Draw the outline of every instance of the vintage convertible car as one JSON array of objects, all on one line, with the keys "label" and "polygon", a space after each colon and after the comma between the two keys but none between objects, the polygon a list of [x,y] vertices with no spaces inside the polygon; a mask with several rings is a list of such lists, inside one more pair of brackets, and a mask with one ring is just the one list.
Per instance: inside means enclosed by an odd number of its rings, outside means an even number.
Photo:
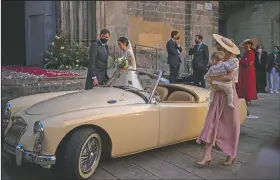
[{"label": "vintage convertible car", "polygon": [[[143,90],[139,90],[126,85],[114,84],[114,80],[121,76],[116,71],[109,81],[105,86],[96,87],[90,90],[45,93],[17,98],[7,103],[5,111],[5,117],[2,121],[2,130],[4,134],[4,151],[11,157],[15,156],[17,165],[21,166],[23,161],[28,161],[49,168],[63,172],[65,176],[77,179],[87,179],[93,175],[98,165],[101,156],[115,158],[194,139],[200,134],[208,109],[209,90],[193,86],[177,84],[160,84],[162,73],[153,74],[137,71],[141,74],[152,79],[152,83]],[[241,123],[245,121],[247,107],[244,100],[240,98],[240,113]]]}]

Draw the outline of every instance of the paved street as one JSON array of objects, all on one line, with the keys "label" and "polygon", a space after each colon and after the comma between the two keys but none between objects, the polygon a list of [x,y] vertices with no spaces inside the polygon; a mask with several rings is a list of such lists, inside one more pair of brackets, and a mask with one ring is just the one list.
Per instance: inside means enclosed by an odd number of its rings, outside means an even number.
[{"label": "paved street", "polygon": [[[240,139],[238,155],[234,165],[230,167],[223,167],[220,162],[225,159],[225,155],[217,150],[214,151],[210,168],[206,167],[202,168],[195,164],[203,155],[203,150],[202,146],[198,145],[193,141],[179,144],[155,150],[117,159],[107,162],[102,161],[93,179],[183,179],[280,179],[279,171],[280,167],[280,141],[279,137],[280,127],[280,94],[259,94],[259,100],[253,101],[249,108],[251,114],[259,116],[259,119],[249,119],[242,125]],[[50,179],[54,176],[47,170],[39,167],[28,165],[21,168],[8,165],[6,161],[2,158],[2,179],[9,179],[13,180],[20,179],[28,179],[32,180],[39,179]]]}]

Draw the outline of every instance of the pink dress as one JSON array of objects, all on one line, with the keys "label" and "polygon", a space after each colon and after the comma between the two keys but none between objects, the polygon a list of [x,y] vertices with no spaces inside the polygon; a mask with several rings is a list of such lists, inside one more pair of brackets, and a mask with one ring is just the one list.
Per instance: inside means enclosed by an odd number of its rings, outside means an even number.
[{"label": "pink dress", "polygon": [[235,84],[238,79],[238,69],[235,73],[235,77],[233,83],[233,103],[236,109],[233,109],[228,106],[227,97],[224,91],[217,91],[214,96],[213,102],[210,106],[205,122],[204,126],[200,135],[197,139],[196,142],[200,144],[202,140],[207,143],[211,143],[214,147],[216,145],[226,154],[232,157],[236,157],[238,143],[239,139],[240,129],[240,119],[239,112],[238,97],[236,91]]}]

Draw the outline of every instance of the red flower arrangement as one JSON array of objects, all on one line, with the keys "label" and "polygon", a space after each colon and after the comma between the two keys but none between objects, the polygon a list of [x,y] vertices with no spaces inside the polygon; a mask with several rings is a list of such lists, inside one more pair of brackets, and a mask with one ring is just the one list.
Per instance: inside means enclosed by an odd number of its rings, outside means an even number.
[{"label": "red flower arrangement", "polygon": [[31,74],[34,75],[48,77],[68,77],[79,76],[81,75],[77,73],[65,72],[60,71],[56,70],[51,70],[40,68],[31,67],[15,66],[5,66],[0,68],[2,69],[0,70],[6,70],[18,72]]}]

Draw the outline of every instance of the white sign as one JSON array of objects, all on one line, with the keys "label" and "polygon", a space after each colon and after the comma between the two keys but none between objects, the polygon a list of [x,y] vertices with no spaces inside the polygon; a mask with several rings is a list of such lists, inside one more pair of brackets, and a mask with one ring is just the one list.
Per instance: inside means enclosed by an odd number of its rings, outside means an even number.
[{"label": "white sign", "polygon": [[208,10],[212,11],[212,3],[205,3],[205,9]]}]

